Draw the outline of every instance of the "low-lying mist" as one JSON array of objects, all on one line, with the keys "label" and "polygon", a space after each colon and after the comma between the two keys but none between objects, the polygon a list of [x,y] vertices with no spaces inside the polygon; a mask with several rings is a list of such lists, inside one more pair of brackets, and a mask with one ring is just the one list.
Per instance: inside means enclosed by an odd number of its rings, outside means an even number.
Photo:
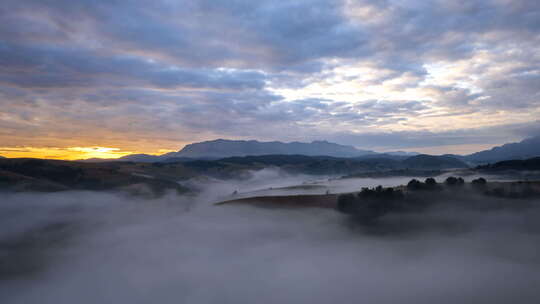
[{"label": "low-lying mist", "polygon": [[[239,205],[213,206],[215,200],[241,189],[253,190],[286,186],[283,181],[299,183],[306,177],[281,176],[267,172],[249,181],[206,183],[204,191],[194,197],[180,197],[173,194],[151,200],[113,193],[84,192],[0,194],[0,297],[3,303],[59,303],[303,303],[539,303],[540,297],[540,207],[517,210],[497,209],[486,211],[458,208],[433,208],[423,214],[387,215],[371,226],[358,225],[347,216],[328,209],[271,209]],[[357,189],[370,185],[357,184]]]}]

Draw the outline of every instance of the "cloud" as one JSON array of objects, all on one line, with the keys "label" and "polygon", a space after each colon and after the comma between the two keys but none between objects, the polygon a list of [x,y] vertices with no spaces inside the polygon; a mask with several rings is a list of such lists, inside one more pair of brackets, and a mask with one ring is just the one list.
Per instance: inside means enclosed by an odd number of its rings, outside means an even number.
[{"label": "cloud", "polygon": [[98,86],[148,86],[157,88],[198,89],[203,88],[226,89],[261,89],[264,85],[265,76],[261,72],[240,70],[222,69],[197,69],[183,68],[155,63],[148,59],[132,56],[101,56],[83,49],[74,49],[31,47],[3,44],[0,48],[0,57],[4,72],[0,78],[0,82],[6,84],[32,88],[49,87],[54,88]]},{"label": "cloud", "polygon": [[[475,129],[534,122],[540,114],[540,41],[539,4],[535,1],[478,0],[453,2],[433,1],[304,0],[291,2],[254,1],[23,1],[8,1],[0,11],[3,26],[0,30],[0,123],[7,131],[0,132],[2,145],[13,145],[19,140],[38,145],[70,141],[67,137],[89,142],[87,146],[102,146],[116,141],[121,148],[143,138],[145,147],[155,137],[155,149],[179,147],[180,143],[217,137],[280,139],[291,138],[280,130],[291,130],[296,140],[332,133],[359,134],[413,132],[445,133],[469,128]],[[403,139],[403,147],[410,145]]]},{"label": "cloud", "polygon": [[481,150],[486,145],[490,146],[501,145],[510,142],[515,142],[529,137],[538,136],[540,129],[540,121],[536,121],[531,123],[498,125],[494,126],[477,128],[468,128],[446,131],[433,132],[428,130],[418,131],[407,131],[359,133],[344,132],[331,134],[327,134],[326,137],[338,142],[351,144],[360,147],[369,147],[373,149],[391,150],[396,149],[406,149],[410,150],[415,148],[424,151],[430,151],[429,148],[434,148],[440,146],[447,149],[446,150],[430,149],[435,153],[455,153],[459,154],[463,152],[453,150],[452,146],[459,148],[459,146],[471,146],[464,152],[475,152]]}]

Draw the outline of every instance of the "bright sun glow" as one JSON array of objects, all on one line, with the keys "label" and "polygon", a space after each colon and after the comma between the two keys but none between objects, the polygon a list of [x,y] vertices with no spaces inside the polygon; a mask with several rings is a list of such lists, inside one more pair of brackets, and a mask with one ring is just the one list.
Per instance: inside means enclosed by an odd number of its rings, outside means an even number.
[{"label": "bright sun glow", "polygon": [[0,155],[10,158],[37,158],[56,159],[73,160],[93,158],[117,158],[134,153],[131,151],[124,151],[118,148],[104,147],[70,147],[66,148],[50,147],[45,148],[29,147],[19,147],[15,148],[9,147],[0,147]]}]

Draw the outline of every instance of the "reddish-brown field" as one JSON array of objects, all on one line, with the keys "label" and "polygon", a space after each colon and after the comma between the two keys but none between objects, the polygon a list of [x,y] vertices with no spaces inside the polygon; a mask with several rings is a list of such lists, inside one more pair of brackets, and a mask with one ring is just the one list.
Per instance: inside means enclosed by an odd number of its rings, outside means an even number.
[{"label": "reddish-brown field", "polygon": [[247,204],[264,207],[275,207],[298,208],[308,207],[325,208],[336,208],[338,194],[329,194],[327,195],[301,195],[279,196],[267,196],[244,198],[220,202],[215,205],[234,204]]}]

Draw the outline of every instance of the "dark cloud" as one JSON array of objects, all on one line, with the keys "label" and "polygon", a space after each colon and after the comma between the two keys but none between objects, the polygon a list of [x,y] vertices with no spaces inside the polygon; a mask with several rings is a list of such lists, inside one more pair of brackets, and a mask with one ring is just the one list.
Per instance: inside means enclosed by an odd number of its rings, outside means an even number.
[{"label": "dark cloud", "polygon": [[133,56],[103,56],[83,50],[77,49],[30,47],[2,44],[0,48],[0,62],[5,72],[1,74],[0,81],[9,84],[25,87],[55,87],[78,86],[106,86],[110,85],[123,86],[134,86],[141,85],[165,88],[205,88],[228,89],[262,89],[265,77],[261,72],[241,70],[201,69],[182,68],[155,63],[147,59]]},{"label": "dark cloud", "polygon": [[[483,126],[455,125],[456,134],[448,137],[436,129],[448,120],[466,115],[493,117],[484,126],[527,124],[540,107],[540,4],[534,0],[418,1],[321,0],[281,1],[166,1],[6,0],[0,10],[0,120],[2,145],[10,145],[19,138],[34,144],[84,136],[89,140],[106,140],[108,144],[121,137],[172,142],[204,139],[208,137],[254,137],[262,139],[303,139],[341,134],[383,134],[393,134],[377,141],[376,146],[397,147],[444,144],[468,140],[466,127],[478,129]],[[378,96],[343,99],[332,87],[342,81],[359,87],[352,95],[377,86]],[[351,66],[369,67],[374,75],[348,74],[339,69]],[[433,65],[444,71],[454,69],[453,79],[436,79]],[[430,128],[417,121],[428,118],[439,123]],[[398,126],[402,123],[417,129],[405,132]],[[483,143],[491,143],[491,135],[478,136]],[[347,136],[343,137],[361,145],[362,141]],[[289,95],[279,89],[290,89],[297,93]],[[429,90],[430,96],[414,93]],[[508,112],[508,121],[500,116]],[[294,135],[283,134],[285,129]]]},{"label": "dark cloud", "polygon": [[[31,15],[38,10],[43,12],[43,18],[25,18],[31,23],[27,26],[12,20],[13,29],[4,31],[13,39],[26,40],[25,35],[36,30],[52,41],[67,40],[71,43],[86,45],[93,44],[104,48],[112,47],[116,51],[150,54],[186,65],[197,66],[229,66],[233,67],[264,66],[271,69],[300,64],[308,60],[347,53],[360,46],[364,36],[342,16],[342,6],[340,1],[307,0],[291,2],[259,1],[180,1],[176,2],[156,1],[152,2],[136,1],[31,1],[24,4],[12,3],[13,10],[5,10],[4,16],[16,11],[23,16]],[[93,41],[77,41],[76,34],[82,34]],[[77,24],[68,30],[66,24]]]}]

